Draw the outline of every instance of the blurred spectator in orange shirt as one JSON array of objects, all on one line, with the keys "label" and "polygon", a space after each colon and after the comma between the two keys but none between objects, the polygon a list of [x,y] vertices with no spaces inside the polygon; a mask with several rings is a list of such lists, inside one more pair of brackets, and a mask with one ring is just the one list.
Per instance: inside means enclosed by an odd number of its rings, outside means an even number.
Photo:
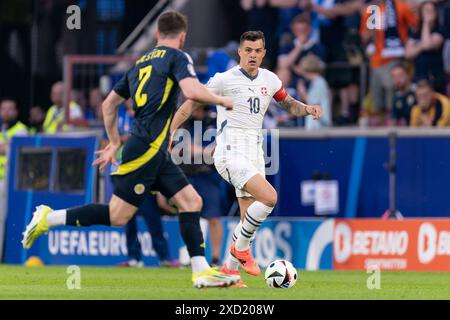
[{"label": "blurred spectator in orange shirt", "polygon": [[374,110],[375,114],[383,124],[385,112],[392,110],[392,105],[394,89],[390,72],[391,68],[396,64],[395,59],[403,58],[405,54],[405,46],[408,35],[408,29],[416,27],[416,16],[407,4],[398,0],[378,0],[371,3],[363,12],[361,21],[360,32],[363,43],[368,45],[366,53],[370,56],[370,88],[374,101]]}]

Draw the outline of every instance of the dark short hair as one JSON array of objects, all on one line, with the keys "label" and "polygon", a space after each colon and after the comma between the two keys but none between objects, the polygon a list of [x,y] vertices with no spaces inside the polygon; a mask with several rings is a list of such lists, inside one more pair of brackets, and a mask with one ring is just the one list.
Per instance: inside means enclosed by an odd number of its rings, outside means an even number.
[{"label": "dark short hair", "polygon": [[294,17],[291,23],[291,26],[300,23],[302,23],[310,25],[311,23],[311,17],[309,13],[308,12],[304,12],[304,13],[298,15]]},{"label": "dark short hair", "polygon": [[176,11],[168,11],[163,13],[159,16],[157,24],[159,33],[164,37],[177,35],[182,32],[186,32],[188,28],[188,22],[187,17],[180,13]]},{"label": "dark short hair", "polygon": [[394,69],[398,68],[402,69],[406,72],[409,73],[409,69],[407,64],[406,66],[406,64],[402,62],[397,62],[399,63],[396,63],[392,66],[390,70],[392,71]]},{"label": "dark short hair", "polygon": [[420,78],[416,79],[416,88],[428,88],[432,90],[434,90],[434,86],[433,81],[432,79],[425,77]]},{"label": "dark short hair", "polygon": [[245,41],[250,41],[255,42],[253,41],[262,40],[263,42],[264,47],[265,45],[265,37],[263,32],[261,31],[247,31],[242,34],[240,38],[240,44],[243,45],[241,44]]}]

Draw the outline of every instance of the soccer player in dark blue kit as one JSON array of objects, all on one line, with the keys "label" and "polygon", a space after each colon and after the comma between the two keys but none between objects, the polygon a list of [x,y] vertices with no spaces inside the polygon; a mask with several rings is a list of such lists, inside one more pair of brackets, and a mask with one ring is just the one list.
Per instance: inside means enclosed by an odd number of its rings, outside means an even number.
[{"label": "soccer player in dark blue kit", "polygon": [[124,226],[135,214],[148,191],[158,190],[175,204],[179,211],[180,231],[191,258],[193,284],[197,287],[221,287],[234,285],[239,279],[234,276],[226,275],[210,267],[205,258],[205,247],[199,221],[202,204],[202,199],[186,178],[180,168],[173,163],[167,151],[170,138],[169,129],[176,107],[180,89],[186,98],[206,104],[220,105],[228,109],[232,108],[233,100],[209,92],[198,80],[190,56],[181,50],[185,42],[187,31],[187,18],[179,13],[171,11],[163,13],[158,19],[157,46],[147,54],[141,57],[116,85],[103,103],[102,107],[109,143],[104,149],[97,152],[99,156],[94,163],[102,170],[110,163],[116,164],[116,153],[121,145],[117,122],[117,107],[128,99],[132,99],[135,112],[135,121],[133,129],[122,150],[122,162],[113,175],[114,193],[109,204],[91,204],[79,207],[55,211],[44,205],[38,207],[24,233],[23,245],[27,250],[39,236],[47,232],[52,227],[63,225],[77,226],[81,227],[95,225]]}]

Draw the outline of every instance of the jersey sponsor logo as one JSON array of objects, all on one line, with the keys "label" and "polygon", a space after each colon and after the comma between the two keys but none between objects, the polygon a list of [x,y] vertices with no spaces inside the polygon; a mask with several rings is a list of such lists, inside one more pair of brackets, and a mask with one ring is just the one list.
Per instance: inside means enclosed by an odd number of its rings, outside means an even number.
[{"label": "jersey sponsor logo", "polygon": [[255,94],[255,90],[251,88],[248,88],[248,90],[249,90],[253,93]]},{"label": "jersey sponsor logo", "polygon": [[142,184],[136,184],[134,188],[134,192],[138,195],[142,195],[145,191],[145,186]]}]

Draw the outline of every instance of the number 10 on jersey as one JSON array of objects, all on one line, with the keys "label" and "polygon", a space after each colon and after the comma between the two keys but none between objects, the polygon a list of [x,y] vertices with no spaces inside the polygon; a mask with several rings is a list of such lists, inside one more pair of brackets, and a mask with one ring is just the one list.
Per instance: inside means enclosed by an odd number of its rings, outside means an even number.
[{"label": "number 10 on jersey", "polygon": [[249,103],[250,109],[250,113],[252,114],[256,114],[260,112],[260,99],[257,97],[253,98],[250,98],[246,101]]}]

